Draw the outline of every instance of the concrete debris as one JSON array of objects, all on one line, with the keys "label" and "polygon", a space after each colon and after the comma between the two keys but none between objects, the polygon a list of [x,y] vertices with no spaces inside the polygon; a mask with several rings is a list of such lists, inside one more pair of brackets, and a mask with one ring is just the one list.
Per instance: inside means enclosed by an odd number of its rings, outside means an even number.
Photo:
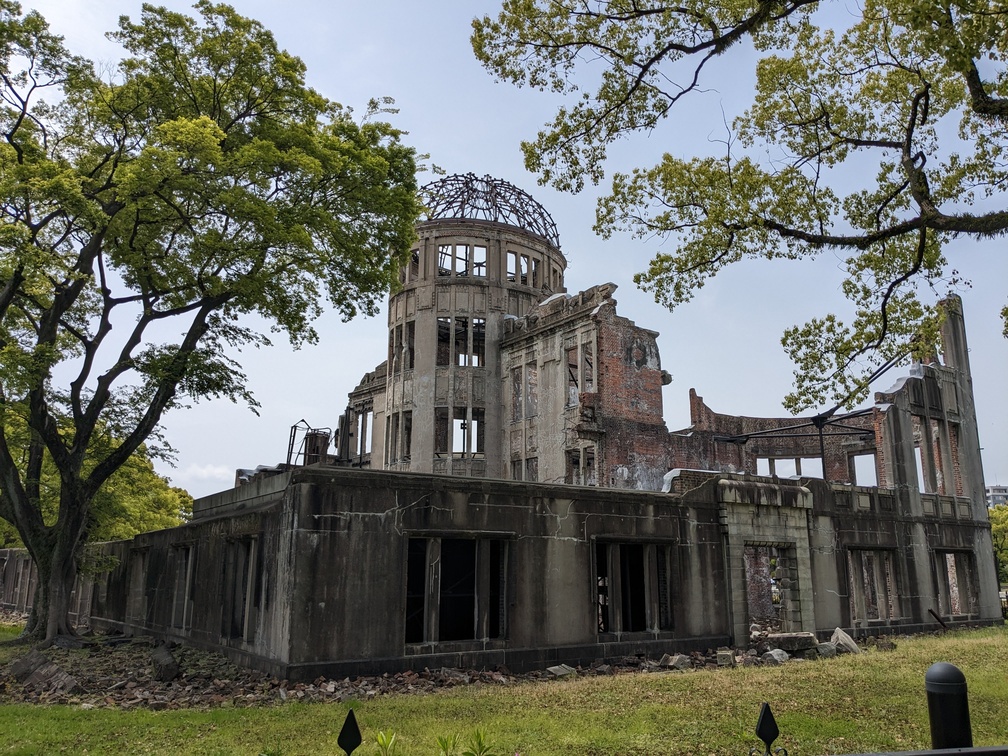
[{"label": "concrete debris", "polygon": [[771,648],[777,648],[792,653],[815,648],[817,644],[817,639],[814,633],[808,632],[795,632],[791,633],[771,633],[765,637]]},{"label": "concrete debris", "polygon": [[555,677],[559,678],[568,676],[576,673],[575,669],[565,664],[561,664],[547,668],[547,672],[548,672]]},{"label": "concrete debris", "polygon": [[861,651],[854,639],[842,629],[837,627],[834,631],[831,637],[831,642],[837,645],[837,652],[841,654],[846,653],[860,653]]},{"label": "concrete debris", "polygon": [[761,659],[764,664],[771,666],[777,666],[789,660],[791,655],[781,649],[772,649],[761,656]]}]

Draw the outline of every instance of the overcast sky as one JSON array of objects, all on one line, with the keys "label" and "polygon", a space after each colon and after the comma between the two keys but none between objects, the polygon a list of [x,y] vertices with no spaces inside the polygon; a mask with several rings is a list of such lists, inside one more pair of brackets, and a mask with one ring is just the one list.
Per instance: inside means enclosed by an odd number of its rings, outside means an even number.
[{"label": "overcast sky", "polygon": [[[497,3],[485,0],[438,0],[434,2],[311,0],[239,0],[232,5],[272,30],[280,45],[307,62],[309,83],[329,98],[362,111],[371,97],[392,96],[400,110],[392,122],[409,133],[406,140],[448,173],[488,174],[509,181],[533,195],[554,216],[568,263],[566,285],[571,293],[608,280],[617,284],[618,312],[658,332],[663,365],[674,377],[664,394],[665,417],[671,430],[688,426],[688,390],[693,386],[715,412],[763,416],[783,416],[781,401],[792,383],[792,367],[779,343],[784,328],[845,307],[839,291],[841,258],[829,252],[815,261],[742,263],[722,273],[689,303],[670,314],[633,285],[632,274],[644,269],[659,243],[618,237],[604,242],[592,233],[596,198],[606,185],[570,197],[539,186],[523,166],[519,143],[552,117],[557,103],[552,96],[497,83],[477,64],[468,41],[473,15],[496,12]],[[320,344],[294,352],[285,343],[239,356],[261,407],[259,416],[228,402],[207,402],[165,417],[166,437],[178,451],[177,466],[160,470],[197,497],[232,486],[235,469],[284,461],[291,426],[303,418],[313,427],[335,427],[355,384],[385,358],[387,333],[383,316],[346,323],[331,315],[318,324]],[[986,484],[1008,484],[1008,349],[998,314],[1008,298],[1008,256],[1003,239],[983,244],[961,239],[946,251],[952,265],[973,283],[963,292]],[[682,119],[618,146],[611,154],[611,170],[654,164],[665,150],[678,157],[717,153],[727,123],[744,109],[753,90],[752,58],[739,46],[725,63],[707,69],[707,89],[679,107]],[[121,55],[104,36],[122,14],[139,17],[140,2],[131,0],[29,0],[23,4],[41,11],[74,52],[113,64]],[[193,13],[189,2],[165,2],[170,9]],[[896,373],[882,379],[876,389],[889,388]]]}]

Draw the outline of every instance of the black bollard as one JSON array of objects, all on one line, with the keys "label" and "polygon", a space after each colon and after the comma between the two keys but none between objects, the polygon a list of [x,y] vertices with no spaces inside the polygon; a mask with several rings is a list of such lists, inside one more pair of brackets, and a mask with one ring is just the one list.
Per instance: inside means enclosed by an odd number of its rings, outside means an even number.
[{"label": "black bollard", "polygon": [[933,749],[963,748],[973,746],[968,704],[966,679],[962,672],[954,665],[939,661],[930,667],[925,676],[925,685]]}]

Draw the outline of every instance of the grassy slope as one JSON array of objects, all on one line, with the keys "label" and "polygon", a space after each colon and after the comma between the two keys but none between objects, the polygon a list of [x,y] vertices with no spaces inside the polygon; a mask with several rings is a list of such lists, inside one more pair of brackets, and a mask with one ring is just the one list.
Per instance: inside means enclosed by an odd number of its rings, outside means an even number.
[{"label": "grassy slope", "polygon": [[[927,748],[930,744],[923,680],[925,672],[933,661],[951,661],[967,674],[975,744],[984,745],[1008,744],[1008,630],[1000,628],[936,637],[898,640],[895,652],[873,652],[826,661],[795,663],[776,668],[745,668],[697,673],[644,674],[586,678],[497,688],[457,689],[429,696],[397,696],[354,705],[367,743],[354,755],[377,753],[373,736],[378,729],[397,732],[400,756],[436,753],[435,737],[457,731],[467,735],[477,726],[485,728],[502,753],[527,756],[565,754],[592,756],[619,754],[744,754],[756,741],[753,732],[761,701],[770,701],[782,733],[776,745],[786,747],[790,756]],[[283,754],[342,754],[335,743],[347,706],[289,704],[272,708],[158,712],[30,706],[0,706],[0,753],[158,753],[255,754],[264,749]]]}]

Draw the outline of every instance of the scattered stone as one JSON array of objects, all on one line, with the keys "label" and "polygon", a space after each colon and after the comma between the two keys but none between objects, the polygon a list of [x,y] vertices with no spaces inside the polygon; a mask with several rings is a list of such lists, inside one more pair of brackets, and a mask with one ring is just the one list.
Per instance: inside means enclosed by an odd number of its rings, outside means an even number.
[{"label": "scattered stone", "polygon": [[772,666],[777,666],[789,660],[790,656],[787,652],[781,649],[771,649],[771,650],[763,654],[761,658],[764,664]]},{"label": "scattered stone", "polygon": [[781,649],[790,653],[816,648],[817,643],[817,639],[814,633],[808,632],[795,632],[793,633],[773,633],[768,635],[766,639],[772,648]]},{"label": "scattered stone", "polygon": [[23,683],[36,670],[50,661],[37,650],[32,650],[28,655],[11,663],[8,669],[8,673],[19,683]]},{"label": "scattered stone", "polygon": [[835,644],[837,648],[837,652],[841,654],[846,653],[860,653],[861,650],[851,636],[837,626],[831,637],[831,642]]},{"label": "scattered stone", "polygon": [[818,655],[822,658],[834,658],[838,652],[838,648],[836,644],[832,642],[825,642],[817,645],[817,649]]},{"label": "scattered stone", "polygon": [[894,651],[896,648],[896,644],[891,640],[884,637],[877,638],[875,645],[876,649],[880,651]]},{"label": "scattered stone", "polygon": [[568,676],[576,673],[575,669],[565,664],[561,664],[547,668],[547,672],[548,672],[555,677],[559,678]]},{"label": "scattered stone", "polygon": [[730,649],[718,649],[717,654],[717,666],[722,667],[735,667],[735,653]]},{"label": "scattered stone", "polygon": [[605,664],[599,664],[595,669],[596,674],[603,675],[612,675],[612,669],[611,665]]},{"label": "scattered stone", "polygon": [[672,659],[668,666],[673,669],[680,670],[680,671],[689,669],[693,666],[692,661],[689,657],[682,654],[676,654]]},{"label": "scattered stone", "polygon": [[166,645],[160,645],[151,652],[151,659],[154,671],[154,679],[163,682],[169,682],[175,679],[179,674],[179,664]]},{"label": "scattered stone", "polygon": [[47,660],[43,664],[34,669],[23,683],[26,689],[33,690],[41,694],[70,694],[80,689],[77,681],[58,666]]}]

